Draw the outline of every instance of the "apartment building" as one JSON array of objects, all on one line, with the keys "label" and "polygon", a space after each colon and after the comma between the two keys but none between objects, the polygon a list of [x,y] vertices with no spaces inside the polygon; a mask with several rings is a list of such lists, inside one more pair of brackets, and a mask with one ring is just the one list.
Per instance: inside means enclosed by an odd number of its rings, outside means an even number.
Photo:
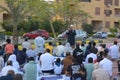
[{"label": "apartment building", "polygon": [[[4,11],[0,9],[0,24],[3,22],[4,19],[5,21],[8,17],[8,14]],[[0,5],[6,7],[8,6],[6,5],[4,0],[0,0]],[[0,26],[0,32],[3,31],[4,31],[4,30],[1,25]]]},{"label": "apartment building", "polygon": [[[86,12],[90,14],[88,15],[92,16],[86,20],[88,21],[85,21],[89,24],[93,24],[95,28],[96,31],[101,31],[99,30],[104,31],[109,31],[109,28],[114,27],[118,28],[119,30],[120,26],[120,0],[79,0],[81,5],[82,5],[82,9]],[[1,11],[0,12],[0,22],[2,22],[2,21],[7,19],[8,16],[5,12]],[[0,5],[5,6],[6,6],[6,3],[5,5],[4,0],[0,0]],[[1,26],[0,29],[1,31]]]},{"label": "apartment building", "polygon": [[109,31],[109,28],[114,27],[118,28],[119,30],[120,26],[120,23],[119,25],[120,21],[120,0],[80,0],[82,5],[83,5],[82,9],[86,12],[90,14],[91,16],[91,18],[88,18],[87,21],[88,24],[93,24],[95,28],[96,31],[101,31],[99,30],[104,31]]}]

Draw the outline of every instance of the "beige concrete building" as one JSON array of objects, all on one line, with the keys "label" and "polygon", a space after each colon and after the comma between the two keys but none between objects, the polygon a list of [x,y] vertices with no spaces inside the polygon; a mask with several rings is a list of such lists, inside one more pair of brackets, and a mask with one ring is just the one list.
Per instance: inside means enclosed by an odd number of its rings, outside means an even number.
[{"label": "beige concrete building", "polygon": [[109,28],[114,27],[119,28],[120,26],[119,21],[120,23],[120,0],[81,0],[81,4],[83,5],[82,9],[86,12],[88,12],[91,16],[92,17],[87,19],[87,23],[92,24],[95,26],[96,31],[101,31],[99,30],[104,31],[109,31]]},{"label": "beige concrete building", "polygon": [[[2,21],[4,20],[9,16],[6,14],[7,13],[2,10],[0,10],[0,23],[4,22]],[[7,6],[4,1],[5,0],[0,0],[0,5],[6,7],[7,7]],[[4,31],[4,30],[0,24],[0,32],[3,31]]]},{"label": "beige concrete building", "polygon": [[[114,27],[119,28],[120,26],[119,21],[120,23],[120,0],[80,0],[80,4],[84,6],[82,8],[85,12],[89,13],[89,14],[91,17],[87,19],[87,23],[89,24],[93,24],[95,26],[95,30],[98,31],[109,31],[110,26],[111,27]],[[7,18],[7,14],[5,12],[1,11],[0,12],[0,22],[1,22]],[[6,3],[5,5],[4,0],[0,0],[0,5],[5,6],[6,6]],[[1,28],[0,26],[0,30],[2,30]]]}]

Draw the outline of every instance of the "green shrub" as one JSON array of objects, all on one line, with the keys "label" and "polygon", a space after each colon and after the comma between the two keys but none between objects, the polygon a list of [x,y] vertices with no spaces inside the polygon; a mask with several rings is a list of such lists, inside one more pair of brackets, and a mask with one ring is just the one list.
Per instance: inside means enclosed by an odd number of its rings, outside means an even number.
[{"label": "green shrub", "polygon": [[94,29],[94,26],[90,24],[84,24],[83,26],[82,24],[82,29],[88,33],[88,34],[92,34]]},{"label": "green shrub", "polygon": [[116,37],[116,35],[114,34],[109,34],[108,37]]},{"label": "green shrub", "polygon": [[50,35],[50,37],[54,37],[54,34],[53,33],[49,33]]},{"label": "green shrub", "polygon": [[8,31],[4,33],[7,34],[5,35],[12,36],[13,32],[10,32]]},{"label": "green shrub", "polygon": [[21,33],[20,31],[18,35],[21,36],[26,32],[21,31]]}]

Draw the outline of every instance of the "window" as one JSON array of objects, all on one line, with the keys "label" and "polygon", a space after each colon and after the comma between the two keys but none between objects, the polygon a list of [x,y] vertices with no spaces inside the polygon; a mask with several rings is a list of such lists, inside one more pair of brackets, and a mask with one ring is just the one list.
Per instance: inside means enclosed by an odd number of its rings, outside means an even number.
[{"label": "window", "polygon": [[105,26],[107,28],[111,27],[110,26],[110,21],[106,21]]},{"label": "window", "polygon": [[97,7],[95,9],[95,15],[100,15],[100,9],[101,8]]},{"label": "window", "polygon": [[4,13],[3,14],[3,20],[8,20],[10,16],[8,15],[10,14]]},{"label": "window", "polygon": [[107,16],[110,16],[112,14],[112,10],[104,10],[104,14]]},{"label": "window", "polygon": [[116,17],[120,17],[120,9],[116,9],[114,10],[115,16]]},{"label": "window", "polygon": [[114,22],[114,26],[115,28],[119,28],[119,22]]},{"label": "window", "polygon": [[114,4],[115,6],[119,6],[119,0],[114,0]]},{"label": "window", "polygon": [[113,4],[113,0],[104,0],[104,4],[109,7]]}]

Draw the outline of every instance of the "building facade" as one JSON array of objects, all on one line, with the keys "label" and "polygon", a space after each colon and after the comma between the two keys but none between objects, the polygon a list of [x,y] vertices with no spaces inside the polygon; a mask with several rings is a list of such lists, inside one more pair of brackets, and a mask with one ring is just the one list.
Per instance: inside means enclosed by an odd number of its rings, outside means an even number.
[{"label": "building facade", "polygon": [[[4,19],[5,21],[7,17],[8,19],[8,14],[6,14],[6,12],[0,9],[0,23],[2,23]],[[8,6],[6,5],[4,0],[0,0],[0,5],[6,7]],[[0,24],[0,32],[3,31],[4,31],[4,30]]]},{"label": "building facade", "polygon": [[[119,29],[120,27],[120,0],[79,0],[81,5],[82,5],[82,9],[86,12],[92,17],[88,18],[87,18],[86,22],[89,24],[92,24],[95,28],[96,31],[101,31],[99,30],[104,31],[109,31],[109,28],[114,27]],[[5,20],[8,16],[5,12],[1,11],[0,14],[0,23],[4,21],[2,20]],[[6,6],[5,2],[3,1],[5,0],[0,0],[0,5],[5,6]],[[0,29],[1,30],[2,30],[1,26]]]},{"label": "building facade", "polygon": [[94,25],[96,31],[101,31],[99,30],[104,31],[109,31],[109,28],[114,27],[119,29],[120,27],[120,23],[119,25],[120,21],[120,0],[80,0],[82,5],[83,5],[82,9],[86,12],[89,13],[89,14],[91,17],[87,19],[87,23],[89,24],[93,24],[93,27]]}]

